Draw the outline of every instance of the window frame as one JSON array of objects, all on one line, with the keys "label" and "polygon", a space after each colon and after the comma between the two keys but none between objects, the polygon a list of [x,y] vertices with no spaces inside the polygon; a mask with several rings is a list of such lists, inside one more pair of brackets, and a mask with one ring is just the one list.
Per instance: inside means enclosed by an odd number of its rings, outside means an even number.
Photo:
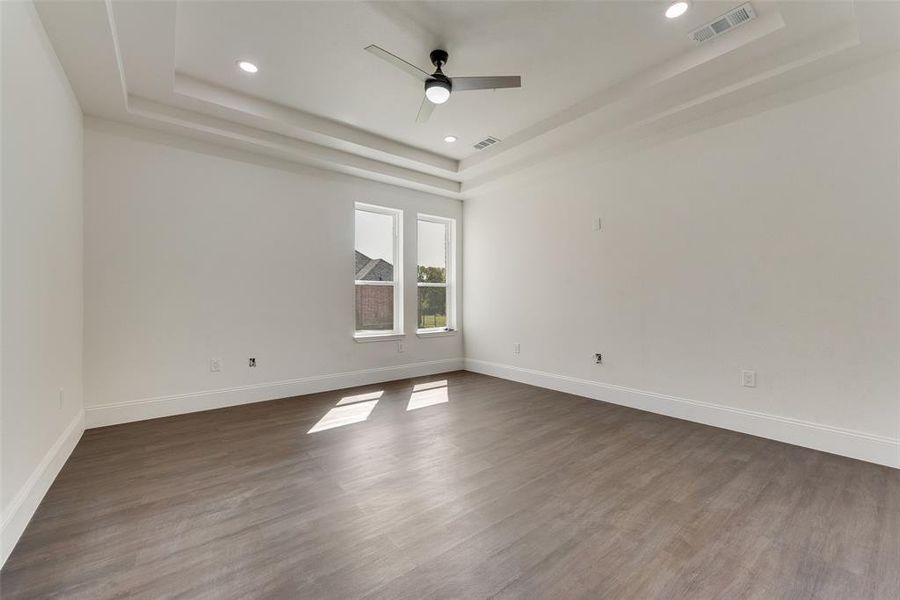
[{"label": "window frame", "polygon": [[354,316],[354,338],[361,341],[381,339],[393,339],[404,335],[403,326],[403,245],[402,241],[403,225],[403,210],[360,202],[354,202],[354,253],[356,249],[356,212],[361,211],[390,216],[393,221],[393,281],[376,281],[356,280],[354,271],[354,315],[356,310],[356,288],[361,285],[370,286],[393,286],[393,330],[357,330]]},{"label": "window frame", "polygon": [[[454,218],[418,213],[416,223],[416,333],[423,336],[449,334],[456,332],[456,312],[455,291],[456,287],[455,252],[456,222]],[[418,251],[418,225],[420,221],[424,221],[439,224],[445,226],[445,258],[446,272],[445,283],[436,283],[418,282],[418,275],[419,260]],[[423,287],[445,287],[446,299],[446,323],[445,327],[418,328],[419,319],[418,308],[419,310],[418,290]]]}]

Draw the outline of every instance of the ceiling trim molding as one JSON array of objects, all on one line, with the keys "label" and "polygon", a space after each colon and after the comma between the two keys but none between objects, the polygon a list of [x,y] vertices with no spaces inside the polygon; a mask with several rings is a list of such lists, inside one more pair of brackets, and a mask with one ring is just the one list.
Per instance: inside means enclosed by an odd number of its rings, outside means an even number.
[{"label": "ceiling trim molding", "polygon": [[292,137],[232,122],[221,118],[174,107],[136,96],[129,96],[129,114],[226,139],[251,148],[262,147],[286,153],[299,162],[339,171],[365,175],[397,183],[409,183],[421,188],[458,194],[460,190],[459,182],[375,160],[347,152],[326,147]]},{"label": "ceiling trim molding", "polygon": [[[650,120],[599,139],[586,137],[562,147],[550,158],[532,159],[504,172],[496,172],[482,179],[466,181],[463,186],[463,193],[467,199],[482,197],[487,190],[512,184],[519,185],[533,177],[539,178],[559,167],[560,163],[592,165],[618,160],[627,155],[705,130],[717,127],[873,77],[891,74],[900,82],[900,52],[893,50],[863,60],[847,61],[840,70],[812,70],[801,79],[793,79],[786,84],[777,80],[778,76],[768,79],[766,85],[755,87],[753,96],[743,96],[741,102],[723,102],[715,111],[704,105]],[[793,72],[784,72],[781,77],[788,77]],[[512,178],[507,175],[518,173],[518,177]]]},{"label": "ceiling trim molding", "polygon": [[216,85],[176,71],[174,75],[174,94],[225,109],[231,115],[250,118],[255,125],[268,130],[286,134],[329,147],[351,151],[389,162],[401,162],[421,168],[431,167],[434,171],[447,174],[458,172],[459,161],[408,145],[358,128]]},{"label": "ceiling trim molding", "polygon": [[615,103],[620,102],[705,64],[784,28],[785,23],[780,13],[776,11],[768,13],[713,43],[694,48],[634,78],[630,78],[597,93],[544,120],[504,138],[503,143],[459,161],[459,173],[464,173],[542,135]]},{"label": "ceiling trim molding", "polygon": [[128,91],[123,62],[115,20],[112,5],[112,0],[104,0],[104,3],[116,64],[118,72],[118,81],[124,104],[127,110],[128,102]]},{"label": "ceiling trim molding", "polygon": [[[278,157],[321,168],[385,183],[451,197],[458,199],[461,187],[460,182],[449,178],[394,164],[253,126],[245,125],[202,113],[168,105],[130,94],[111,0],[103,0],[112,43],[125,114],[139,119],[145,127],[159,123],[210,136],[218,141],[250,151],[275,152]],[[263,114],[290,112],[293,118],[307,124],[311,123],[331,133],[355,133],[359,140],[365,139],[380,144],[382,154],[392,154],[383,148],[393,148],[402,158],[456,172],[458,161],[433,154],[351,127],[261,100],[244,97],[245,101],[254,100]],[[181,76],[181,89],[197,90],[202,82]],[[178,93],[176,86],[179,74],[174,72],[173,93]],[[357,142],[357,147],[366,145]],[[224,92],[236,93],[219,88]]]},{"label": "ceiling trim molding", "polygon": [[[470,191],[495,179],[528,167],[552,152],[561,152],[570,147],[577,147],[587,140],[598,143],[644,129],[649,126],[666,121],[684,121],[703,117],[704,112],[709,114],[754,100],[762,95],[774,92],[772,82],[788,87],[828,73],[831,66],[842,68],[840,57],[849,50],[860,47],[859,29],[854,25],[846,25],[826,35],[794,47],[797,58],[773,66],[762,71],[750,73],[729,84],[715,86],[708,91],[673,104],[658,103],[652,95],[647,95],[651,88],[645,88],[645,106],[637,102],[630,112],[607,114],[601,108],[564,123],[512,148],[492,162],[470,167],[464,171],[463,192]],[[656,89],[657,94],[667,95],[664,89]]]},{"label": "ceiling trim molding", "polygon": [[411,193],[423,193],[427,195],[462,202],[456,195],[427,189],[423,186],[409,185],[399,186],[388,178],[361,175],[350,168],[345,169],[323,168],[294,158],[288,154],[273,148],[257,146],[251,148],[242,146],[230,139],[186,129],[178,125],[172,125],[159,121],[154,121],[152,126],[148,126],[138,119],[124,121],[86,114],[84,118],[85,130],[154,144],[191,152],[206,154],[235,161],[279,170],[307,174],[317,177],[343,179],[360,184],[367,183],[391,186],[398,194]]}]

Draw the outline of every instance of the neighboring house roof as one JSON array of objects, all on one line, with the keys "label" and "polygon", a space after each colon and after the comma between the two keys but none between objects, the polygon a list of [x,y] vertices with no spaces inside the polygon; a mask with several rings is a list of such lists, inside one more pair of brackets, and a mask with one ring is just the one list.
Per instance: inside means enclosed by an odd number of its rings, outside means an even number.
[{"label": "neighboring house roof", "polygon": [[356,251],[355,259],[356,275],[356,280],[361,281],[393,281],[393,265],[382,259],[372,259],[360,252]]},{"label": "neighboring house roof", "polygon": [[355,251],[355,271],[357,274],[372,260],[367,256],[359,251]]}]

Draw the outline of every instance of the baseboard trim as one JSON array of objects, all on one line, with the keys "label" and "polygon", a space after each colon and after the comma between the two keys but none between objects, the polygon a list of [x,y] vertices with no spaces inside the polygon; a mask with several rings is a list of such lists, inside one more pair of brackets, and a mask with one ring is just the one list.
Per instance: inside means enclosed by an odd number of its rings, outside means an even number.
[{"label": "baseboard trim", "polygon": [[447,359],[390,366],[347,372],[313,376],[289,380],[139,399],[90,407],[86,408],[86,428],[92,428],[264,401],[413,377],[417,377],[463,369],[464,362],[462,358]]},{"label": "baseboard trim", "polygon": [[647,411],[788,443],[878,464],[900,469],[900,440],[806,421],[647,391],[498,363],[468,358],[464,361],[466,370]]},{"label": "baseboard trim", "polygon": [[0,528],[0,568],[5,563],[45,495],[82,436],[84,429],[85,414],[80,410],[73,420],[69,423],[13,498],[3,516]]}]

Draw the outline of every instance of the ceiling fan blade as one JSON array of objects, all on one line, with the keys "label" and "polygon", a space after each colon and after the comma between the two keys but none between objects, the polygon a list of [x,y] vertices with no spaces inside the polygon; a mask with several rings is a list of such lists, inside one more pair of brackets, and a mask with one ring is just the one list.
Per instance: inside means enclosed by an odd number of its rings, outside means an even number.
[{"label": "ceiling fan blade", "polygon": [[430,78],[431,75],[412,64],[385,50],[376,45],[369,45],[363,49],[406,72],[423,82]]},{"label": "ceiling fan blade", "polygon": [[484,77],[455,77],[451,78],[453,92],[454,91],[481,90],[486,89],[515,88],[521,87],[521,76],[486,76]]},{"label": "ceiling fan blade", "polygon": [[425,97],[423,100],[416,118],[416,123],[425,123],[429,118],[434,108],[436,106]]}]

